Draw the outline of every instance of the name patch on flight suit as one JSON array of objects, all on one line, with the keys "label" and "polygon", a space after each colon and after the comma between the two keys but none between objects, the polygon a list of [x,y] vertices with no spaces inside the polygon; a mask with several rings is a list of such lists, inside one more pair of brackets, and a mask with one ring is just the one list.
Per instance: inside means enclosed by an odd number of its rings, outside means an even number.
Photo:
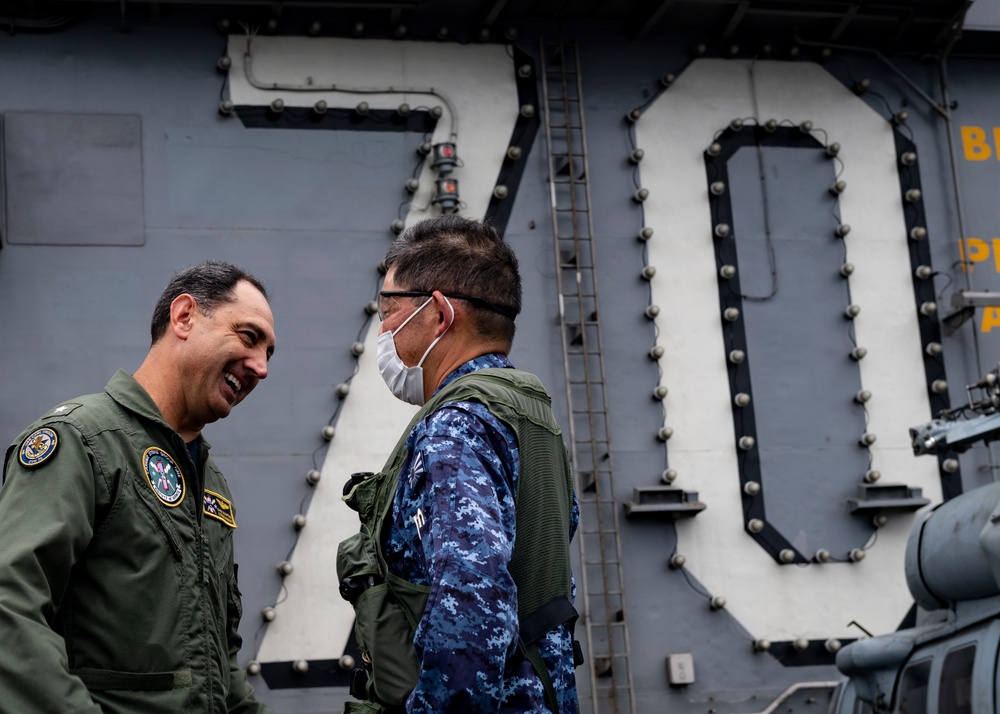
[{"label": "name patch on flight suit", "polygon": [[203,514],[219,521],[232,528],[236,528],[235,515],[230,501],[221,495],[206,489],[204,496]]},{"label": "name patch on flight suit", "polygon": [[150,447],[144,452],[143,461],[145,470],[149,484],[160,501],[169,507],[176,507],[182,502],[185,492],[183,475],[178,466],[166,452],[156,447]]},{"label": "name patch on flight suit", "polygon": [[36,430],[27,436],[22,443],[19,450],[19,463],[26,468],[34,468],[43,464],[53,456],[58,446],[58,435],[52,428],[44,427]]}]

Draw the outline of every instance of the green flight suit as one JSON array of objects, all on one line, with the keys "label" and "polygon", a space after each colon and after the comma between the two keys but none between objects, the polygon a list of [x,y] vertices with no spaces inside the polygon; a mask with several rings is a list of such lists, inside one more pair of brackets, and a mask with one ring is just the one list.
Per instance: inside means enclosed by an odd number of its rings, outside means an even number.
[{"label": "green flight suit", "polygon": [[208,455],[209,444],[199,436],[198,453],[204,478],[198,473],[182,438],[168,426],[146,391],[127,373],[119,369],[102,393],[64,402],[28,428],[6,452],[0,500],[0,712],[122,713],[199,712],[264,712],[236,659],[242,642],[237,630],[242,611],[233,557],[233,533],[236,526],[229,486]]}]

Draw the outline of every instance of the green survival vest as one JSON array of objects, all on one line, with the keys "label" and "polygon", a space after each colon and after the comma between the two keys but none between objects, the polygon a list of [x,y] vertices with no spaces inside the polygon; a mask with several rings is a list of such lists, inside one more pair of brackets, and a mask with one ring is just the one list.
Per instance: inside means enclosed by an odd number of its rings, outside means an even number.
[{"label": "green survival vest", "polygon": [[392,707],[402,706],[417,682],[420,667],[413,648],[413,637],[431,588],[408,582],[389,573],[382,551],[400,471],[407,460],[406,440],[416,424],[447,402],[479,401],[517,435],[520,465],[516,491],[516,538],[509,568],[518,592],[519,649],[532,664],[546,688],[546,702],[552,711],[558,711],[549,673],[534,642],[551,629],[578,616],[571,603],[571,571],[569,555],[569,524],[573,498],[572,478],[562,434],[551,413],[551,399],[536,376],[514,369],[487,368],[459,377],[440,390],[414,417],[380,473],[354,474],[344,488],[344,501],[360,515],[361,530],[338,546],[337,565],[341,594],[353,604],[356,616],[355,633],[368,674],[363,693],[352,687],[352,695],[369,700],[360,705],[349,702],[346,711],[381,711],[379,703]]}]

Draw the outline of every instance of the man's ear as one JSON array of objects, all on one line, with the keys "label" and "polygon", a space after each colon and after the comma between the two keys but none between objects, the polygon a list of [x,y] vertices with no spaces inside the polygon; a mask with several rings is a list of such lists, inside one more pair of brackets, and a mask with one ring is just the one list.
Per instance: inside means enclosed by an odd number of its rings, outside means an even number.
[{"label": "man's ear", "polygon": [[452,326],[458,317],[455,301],[449,300],[439,291],[433,291],[432,298],[435,303],[434,308],[438,313],[438,323],[435,329],[435,337],[439,336]]},{"label": "man's ear", "polygon": [[196,301],[190,294],[185,293],[180,295],[173,300],[170,307],[170,322],[171,330],[178,339],[186,340],[190,334],[195,320],[201,313]]}]

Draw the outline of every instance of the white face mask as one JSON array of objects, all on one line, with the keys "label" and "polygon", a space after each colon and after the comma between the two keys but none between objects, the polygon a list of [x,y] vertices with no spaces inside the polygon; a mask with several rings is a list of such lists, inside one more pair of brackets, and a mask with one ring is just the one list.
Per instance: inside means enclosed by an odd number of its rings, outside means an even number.
[{"label": "white face mask", "polygon": [[452,321],[443,333],[432,341],[416,366],[408,367],[397,354],[393,337],[428,304],[434,300],[430,298],[405,320],[395,331],[382,333],[378,336],[376,357],[376,361],[380,374],[393,395],[404,402],[418,406],[425,405],[422,364],[433,348],[450,328],[454,321],[454,310],[449,301],[444,299],[451,311]]}]

